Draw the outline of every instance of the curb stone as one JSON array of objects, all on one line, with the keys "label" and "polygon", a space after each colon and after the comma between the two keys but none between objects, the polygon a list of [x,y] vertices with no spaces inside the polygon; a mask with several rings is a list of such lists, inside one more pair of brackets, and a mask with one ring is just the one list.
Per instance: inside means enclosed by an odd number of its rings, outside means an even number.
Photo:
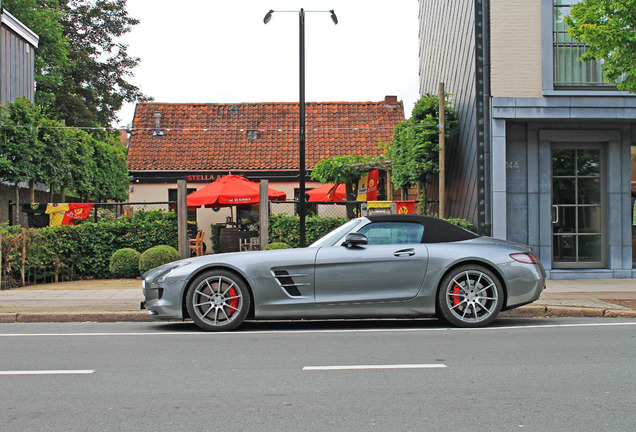
[{"label": "curb stone", "polygon": [[525,306],[518,308],[502,312],[499,315],[499,317],[512,317],[535,318],[542,318],[546,317],[547,310],[547,306],[533,305]]},{"label": "curb stone", "polygon": [[0,313],[0,323],[15,323],[17,320],[17,314],[15,313]]},{"label": "curb stone", "polygon": [[546,315],[553,317],[604,317],[604,309],[592,308],[573,307],[557,306],[548,306],[546,309]]},{"label": "curb stone", "polygon": [[[76,312],[30,313],[0,313],[0,323],[25,323],[54,322],[58,323],[67,322],[156,322],[144,311],[135,311],[133,312]],[[556,318],[569,317],[620,318],[636,318],[636,310],[618,310],[595,308],[529,305],[500,313],[501,318]]]},{"label": "curb stone", "polygon": [[632,310],[627,311],[625,310],[606,310],[605,309],[603,317],[614,318],[636,318],[636,311]]},{"label": "curb stone", "polygon": [[138,312],[81,312],[59,313],[18,313],[0,314],[0,323],[26,323],[49,322],[54,322],[58,323],[65,322],[148,322],[153,321],[147,313],[142,311]]}]

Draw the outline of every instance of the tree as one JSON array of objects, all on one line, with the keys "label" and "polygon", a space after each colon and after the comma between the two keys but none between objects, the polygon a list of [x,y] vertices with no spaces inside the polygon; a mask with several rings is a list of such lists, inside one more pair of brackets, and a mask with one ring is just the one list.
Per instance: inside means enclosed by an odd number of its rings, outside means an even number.
[{"label": "tree", "polygon": [[130,17],[126,9],[126,0],[66,0],[62,3],[64,36],[69,41],[69,53],[70,65],[59,88],[55,89],[56,103],[51,111],[59,118],[65,118],[68,125],[88,126],[93,125],[106,125],[117,119],[116,114],[125,102],[146,101],[151,99],[142,94],[138,87],[129,83],[126,79],[133,75],[132,71],[140,62],[139,58],[129,56],[126,45],[115,40],[128,32],[140,21]]},{"label": "tree", "polygon": [[50,185],[51,196],[57,188],[62,188],[68,183],[69,173],[73,168],[70,158],[75,149],[70,130],[63,128],[60,122],[43,117],[40,121],[40,127],[41,133],[38,138],[42,144],[43,153],[40,156],[40,163],[42,167],[42,176],[33,180]]},{"label": "tree", "polygon": [[347,201],[354,201],[358,182],[362,174],[359,167],[355,166],[364,159],[360,156],[350,155],[352,156],[337,156],[323,160],[316,164],[311,173],[311,178],[322,183],[346,183],[346,197]]},{"label": "tree", "polygon": [[[68,159],[71,168],[67,173],[66,183],[61,183],[69,189],[74,191],[80,196],[88,197],[93,188],[94,167],[93,158],[95,150],[93,143],[93,136],[82,130],[76,129],[69,129],[71,145],[69,149]],[[61,195],[63,196],[65,191],[62,188]]]},{"label": "tree", "polygon": [[636,0],[583,0],[570,8],[570,16],[565,17],[564,21],[570,27],[568,32],[571,37],[587,44],[589,49],[579,58],[584,61],[603,60],[602,69],[607,79],[612,82],[617,82],[622,79],[616,88],[636,94]]},{"label": "tree", "polygon": [[0,111],[0,180],[16,184],[16,194],[18,182],[39,182],[51,185],[52,191],[55,187],[67,186],[88,201],[125,200],[127,196],[128,178],[125,149],[121,144],[117,132],[97,131],[91,133],[78,129],[63,128],[60,122],[48,118],[42,114],[41,109],[25,99],[18,99]]},{"label": "tree", "polygon": [[[431,176],[439,172],[439,99],[437,95],[425,94],[416,104],[413,110],[411,118],[398,123],[394,129],[393,142],[389,150],[392,163],[392,179],[395,186],[400,189],[404,189],[417,185],[422,185],[423,192]],[[457,133],[458,124],[456,118],[456,112],[450,107],[445,108],[445,135],[448,140]],[[425,195],[422,200],[426,201]]]},{"label": "tree", "polygon": [[126,10],[126,0],[3,0],[3,6],[25,24],[37,33],[40,38],[39,46],[36,52],[36,87],[35,102],[42,107],[44,113],[57,119],[65,121],[67,126],[105,126],[117,119],[116,114],[125,102],[145,101],[150,99],[141,93],[138,87],[126,81],[141,59],[128,56],[126,45],[116,42],[117,38],[130,31],[139,21],[129,16]]},{"label": "tree", "polygon": [[40,109],[22,97],[4,107],[1,107],[0,116],[0,165],[0,179],[16,185],[20,182],[29,182],[43,177],[44,171],[40,158],[44,152],[44,145],[39,138],[40,131],[38,127],[41,123],[43,117]]},{"label": "tree", "polygon": [[127,199],[129,182],[125,148],[120,143],[118,133],[106,132],[102,132],[101,140],[93,139],[94,153],[92,160],[95,164],[92,193],[88,198],[98,202],[103,202],[107,200],[114,200],[123,201]]},{"label": "tree", "polygon": [[39,45],[35,52],[35,80],[36,84],[35,103],[42,107],[47,107],[55,103],[55,95],[53,91],[59,84],[69,64],[68,53],[68,43],[63,36],[62,13],[58,0],[2,0],[2,6],[39,36]]}]

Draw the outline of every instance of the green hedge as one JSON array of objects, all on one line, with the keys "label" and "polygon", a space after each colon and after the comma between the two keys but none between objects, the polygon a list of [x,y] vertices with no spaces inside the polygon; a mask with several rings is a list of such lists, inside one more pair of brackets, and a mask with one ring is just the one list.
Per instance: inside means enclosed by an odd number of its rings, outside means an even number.
[{"label": "green hedge", "polygon": [[[35,283],[84,278],[111,278],[109,269],[110,259],[114,252],[123,248],[131,248],[142,252],[154,246],[164,244],[177,248],[177,224],[175,212],[156,211],[138,211],[129,217],[97,222],[86,221],[74,226],[69,225],[23,230],[19,227],[11,227],[4,224],[0,225],[2,233],[2,289],[21,285],[21,272],[24,268],[26,283]],[[22,245],[24,241],[25,247],[24,266],[22,266]]]},{"label": "green hedge", "polygon": [[277,243],[269,243],[269,244],[265,246],[264,250],[270,250],[285,249],[289,249],[290,247],[288,244],[279,242],[275,242]]},{"label": "green hedge", "polygon": [[[269,243],[287,243],[291,248],[299,247],[299,216],[273,215],[269,221]],[[305,229],[306,244],[309,245],[329,232],[347,222],[348,218],[324,218],[314,216],[306,218]]]}]

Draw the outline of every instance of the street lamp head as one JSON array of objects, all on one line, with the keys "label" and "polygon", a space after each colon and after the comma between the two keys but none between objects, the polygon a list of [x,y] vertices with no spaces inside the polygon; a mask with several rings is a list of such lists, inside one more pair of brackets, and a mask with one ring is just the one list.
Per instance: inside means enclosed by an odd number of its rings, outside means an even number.
[{"label": "street lamp head", "polygon": [[264,24],[267,24],[271,19],[274,12],[274,10],[269,10],[269,11],[265,16],[263,20]]},{"label": "street lamp head", "polygon": [[335,14],[334,10],[330,10],[329,12],[331,13],[331,18],[335,25],[336,24],[337,26],[338,22],[338,19],[336,15]]}]

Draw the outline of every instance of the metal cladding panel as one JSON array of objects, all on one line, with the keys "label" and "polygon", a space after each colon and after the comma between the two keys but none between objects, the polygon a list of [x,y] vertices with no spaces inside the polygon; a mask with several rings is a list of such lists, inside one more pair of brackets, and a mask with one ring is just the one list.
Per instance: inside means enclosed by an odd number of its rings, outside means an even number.
[{"label": "metal cladding panel", "polygon": [[[446,149],[446,187],[447,197],[446,210],[448,216],[465,218],[478,225],[478,187],[479,183],[478,162],[475,74],[475,22],[474,11],[475,5],[473,0],[420,0],[420,94],[428,93],[437,94],[440,82],[444,82],[446,92],[452,95],[453,106],[457,112],[460,127],[459,136],[454,142],[448,142]],[[437,198],[437,190],[431,190],[431,199]]]},{"label": "metal cladding panel", "polygon": [[25,97],[31,101],[34,99],[34,48],[18,35],[3,25],[0,28],[0,104],[4,105],[20,97]]}]

